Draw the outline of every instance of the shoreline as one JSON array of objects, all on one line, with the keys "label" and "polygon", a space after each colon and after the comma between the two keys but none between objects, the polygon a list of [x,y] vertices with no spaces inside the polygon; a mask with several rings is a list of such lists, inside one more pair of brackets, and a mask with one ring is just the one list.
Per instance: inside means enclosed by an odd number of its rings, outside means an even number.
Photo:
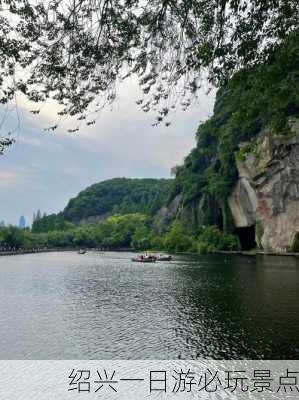
[{"label": "shoreline", "polygon": [[256,256],[260,255],[267,256],[280,256],[295,257],[299,257],[299,253],[293,252],[284,252],[278,253],[266,251],[262,251],[258,250],[259,251],[216,251],[215,254],[231,254],[247,256]]},{"label": "shoreline", "polygon": [[[0,251],[0,257],[3,256],[7,256],[20,255],[44,253],[63,252],[77,252],[83,248],[61,248],[45,249],[25,250],[5,251]],[[130,249],[111,249],[111,250],[96,248],[91,248],[85,249],[87,253],[88,251],[101,252],[106,252],[110,251],[121,252],[134,252],[134,250]]]},{"label": "shoreline", "polygon": [[76,251],[76,249],[71,249],[67,248],[69,249],[48,249],[30,250],[25,250],[7,251],[0,251],[0,256],[4,256],[23,255],[27,254],[44,253],[59,252],[72,251]]},{"label": "shoreline", "polygon": [[[207,255],[219,254],[234,255],[248,256],[255,257],[260,255],[265,256],[279,256],[294,257],[299,258],[299,253],[291,252],[278,253],[262,251],[217,251],[214,253],[204,254]],[[22,255],[40,253],[66,252],[76,252],[80,250],[80,248],[57,248],[53,249],[47,249],[25,250],[6,251],[0,252],[0,256],[7,256]],[[101,252],[110,252],[108,251],[117,252],[130,252],[137,253],[132,249],[113,249],[105,250],[97,248],[86,249],[86,252],[90,251]],[[181,252],[179,253],[173,253],[179,255],[200,255],[202,254],[190,252]]]}]

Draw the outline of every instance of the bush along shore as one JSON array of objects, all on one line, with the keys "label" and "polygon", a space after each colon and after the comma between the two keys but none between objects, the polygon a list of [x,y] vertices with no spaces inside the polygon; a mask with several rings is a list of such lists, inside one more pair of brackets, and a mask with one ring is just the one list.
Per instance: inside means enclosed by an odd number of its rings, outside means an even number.
[{"label": "bush along shore", "polygon": [[134,250],[145,250],[152,249],[173,252],[211,253],[219,250],[228,251],[239,250],[238,240],[235,236],[221,232],[218,228],[211,226],[205,228],[201,228],[198,232],[192,235],[184,230],[183,226],[179,222],[174,221],[165,232],[159,235],[154,230],[151,217],[140,213],[122,215],[114,215],[108,218],[104,221],[96,224],[79,226],[69,223],[62,229],[55,229],[44,232],[37,233],[29,229],[22,230],[16,227],[11,226],[0,228],[0,253],[39,251],[45,251],[48,249],[74,249],[83,248],[113,250],[123,249]]},{"label": "bush along shore", "polygon": [[144,251],[151,249],[157,251],[166,251],[172,253],[191,253],[206,254],[224,252],[252,255],[265,253],[256,251],[242,252],[236,236],[224,233],[214,226],[201,227],[198,231],[191,234],[185,230],[180,222],[174,221],[165,232],[159,235],[155,231],[151,218],[145,214],[135,213],[134,214],[118,215],[111,216],[101,223],[79,226],[70,223],[60,230],[56,229],[45,232],[37,233],[29,229],[24,230],[11,226],[0,228],[0,254],[4,255],[62,251],[73,251],[81,248],[100,251],[109,250]]}]

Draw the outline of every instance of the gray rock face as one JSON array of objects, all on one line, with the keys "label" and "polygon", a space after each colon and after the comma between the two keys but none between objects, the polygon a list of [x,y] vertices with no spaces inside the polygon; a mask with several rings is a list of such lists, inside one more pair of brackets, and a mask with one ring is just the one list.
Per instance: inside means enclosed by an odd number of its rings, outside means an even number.
[{"label": "gray rock face", "polygon": [[165,229],[176,216],[178,212],[181,205],[182,196],[181,195],[177,195],[167,206],[161,208],[156,215],[154,219],[154,226],[157,232],[160,233],[164,231]]},{"label": "gray rock face", "polygon": [[[239,178],[228,199],[228,207],[233,220],[231,226],[237,228],[255,227],[257,245],[264,250],[279,253],[293,250],[296,234],[299,239],[299,119],[290,122],[292,132],[288,135],[275,136],[268,132],[261,132],[255,144],[254,149],[247,153],[243,161],[236,160]],[[161,209],[155,219],[157,230],[161,232],[176,218],[180,219],[184,226],[191,230],[201,225],[214,225],[221,226],[221,215],[223,223],[224,215],[216,201],[205,195],[187,204],[182,205],[182,195],[177,195],[168,206]]]},{"label": "gray rock face", "polygon": [[247,227],[256,224],[259,229],[257,229],[257,241],[265,251],[282,252],[291,250],[296,235],[299,231],[299,131],[297,125],[293,125],[294,134],[289,136],[273,136],[267,135],[257,141],[256,152],[247,155],[246,159],[242,162],[237,162],[238,169],[240,177],[228,201],[236,227]]},{"label": "gray rock face", "polygon": [[174,219],[178,218],[186,230],[192,232],[198,228],[198,226],[211,225],[218,225],[222,217],[220,208],[216,201],[212,197],[205,194],[199,198],[192,201],[185,205],[182,203],[182,195],[179,194],[166,206],[159,210],[154,219],[154,225],[157,232],[161,233],[166,230]]},{"label": "gray rock face", "polygon": [[235,186],[231,195],[228,199],[228,203],[234,220],[235,227],[239,228],[248,227],[252,226],[256,224],[256,220],[257,200],[256,194],[247,177],[240,177],[236,185]]}]

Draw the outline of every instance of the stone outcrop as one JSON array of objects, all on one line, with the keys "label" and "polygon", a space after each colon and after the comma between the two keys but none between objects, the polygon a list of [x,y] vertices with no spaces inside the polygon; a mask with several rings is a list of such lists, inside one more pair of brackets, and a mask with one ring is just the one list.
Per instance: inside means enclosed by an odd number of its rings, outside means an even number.
[{"label": "stone outcrop", "polygon": [[247,177],[241,176],[238,181],[234,188],[232,193],[228,200],[228,202],[234,221],[235,226],[238,228],[249,227],[255,225],[257,218],[256,214],[257,208],[257,199],[256,194]]},{"label": "stone outcrop", "polygon": [[238,234],[242,248],[246,246],[255,247],[255,242],[261,250],[277,253],[299,250],[299,120],[293,120],[290,124],[291,129],[288,135],[274,135],[268,131],[261,132],[255,142],[244,143],[236,156],[236,161],[238,173],[238,179],[228,199],[226,208],[217,203],[210,195],[204,194],[185,204],[182,200],[182,195],[178,194],[170,203],[159,211],[155,218],[156,231],[160,233],[166,230],[169,225],[174,219],[178,218],[184,226],[192,232],[197,230],[199,226],[214,225],[226,231]]},{"label": "stone outcrop", "polygon": [[236,161],[239,173],[239,178],[228,201],[236,228],[256,226],[256,242],[264,251],[283,252],[292,250],[296,235],[299,231],[299,123],[295,121],[292,125],[292,134],[285,136],[275,136],[265,134],[258,139],[254,150],[247,154],[243,161]]},{"label": "stone outcrop", "polygon": [[184,205],[182,199],[182,195],[179,194],[167,205],[160,209],[156,215],[154,221],[155,230],[158,234],[162,233],[167,229],[174,219],[179,219],[185,228],[191,232],[196,230],[198,226],[213,225],[221,226],[222,216],[221,209],[215,200],[209,195],[205,194],[198,198],[191,201]]},{"label": "stone outcrop", "polygon": [[155,229],[158,233],[162,233],[165,229],[171,222],[176,216],[178,212],[181,205],[182,196],[179,194],[167,205],[161,208],[156,215],[154,219],[154,225]]}]

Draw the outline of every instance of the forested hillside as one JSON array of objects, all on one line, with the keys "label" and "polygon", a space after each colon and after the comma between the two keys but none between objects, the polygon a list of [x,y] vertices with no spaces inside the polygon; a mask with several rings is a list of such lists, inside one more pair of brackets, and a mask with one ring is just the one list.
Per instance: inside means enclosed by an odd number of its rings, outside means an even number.
[{"label": "forested hillside", "polygon": [[33,231],[37,233],[46,232],[54,230],[62,230],[67,228],[67,224],[72,223],[77,224],[81,222],[97,222],[106,218],[110,215],[118,214],[122,215],[136,213],[142,213],[149,216],[153,216],[167,201],[172,188],[173,180],[163,179],[136,179],[116,178],[94,184],[81,192],[74,198],[70,200],[63,212],[58,214],[54,214],[35,220],[32,227]]},{"label": "forested hillside", "polygon": [[63,212],[63,215],[66,220],[76,223],[85,218],[104,215],[108,213],[113,214],[117,214],[142,213],[152,215],[165,203],[169,194],[172,181],[164,179],[136,179],[117,178],[108,180],[93,185],[81,192],[74,198],[70,200]]},{"label": "forested hillside", "polygon": [[[214,208],[214,215],[204,224],[213,224],[224,225],[224,229],[230,228],[227,213],[227,199],[238,178],[236,160],[243,159],[257,148],[256,139],[266,133],[273,136],[278,135],[287,136],[290,132],[289,117],[299,117],[299,34],[292,34],[281,47],[269,54],[267,63],[253,67],[249,67],[238,72],[227,84],[222,86],[218,91],[213,116],[207,121],[200,125],[196,134],[197,140],[197,145],[185,159],[184,164],[176,168],[176,177],[171,198],[179,194],[182,196],[182,202],[184,206],[202,200],[208,208]],[[221,215],[217,214],[218,207]]]}]

